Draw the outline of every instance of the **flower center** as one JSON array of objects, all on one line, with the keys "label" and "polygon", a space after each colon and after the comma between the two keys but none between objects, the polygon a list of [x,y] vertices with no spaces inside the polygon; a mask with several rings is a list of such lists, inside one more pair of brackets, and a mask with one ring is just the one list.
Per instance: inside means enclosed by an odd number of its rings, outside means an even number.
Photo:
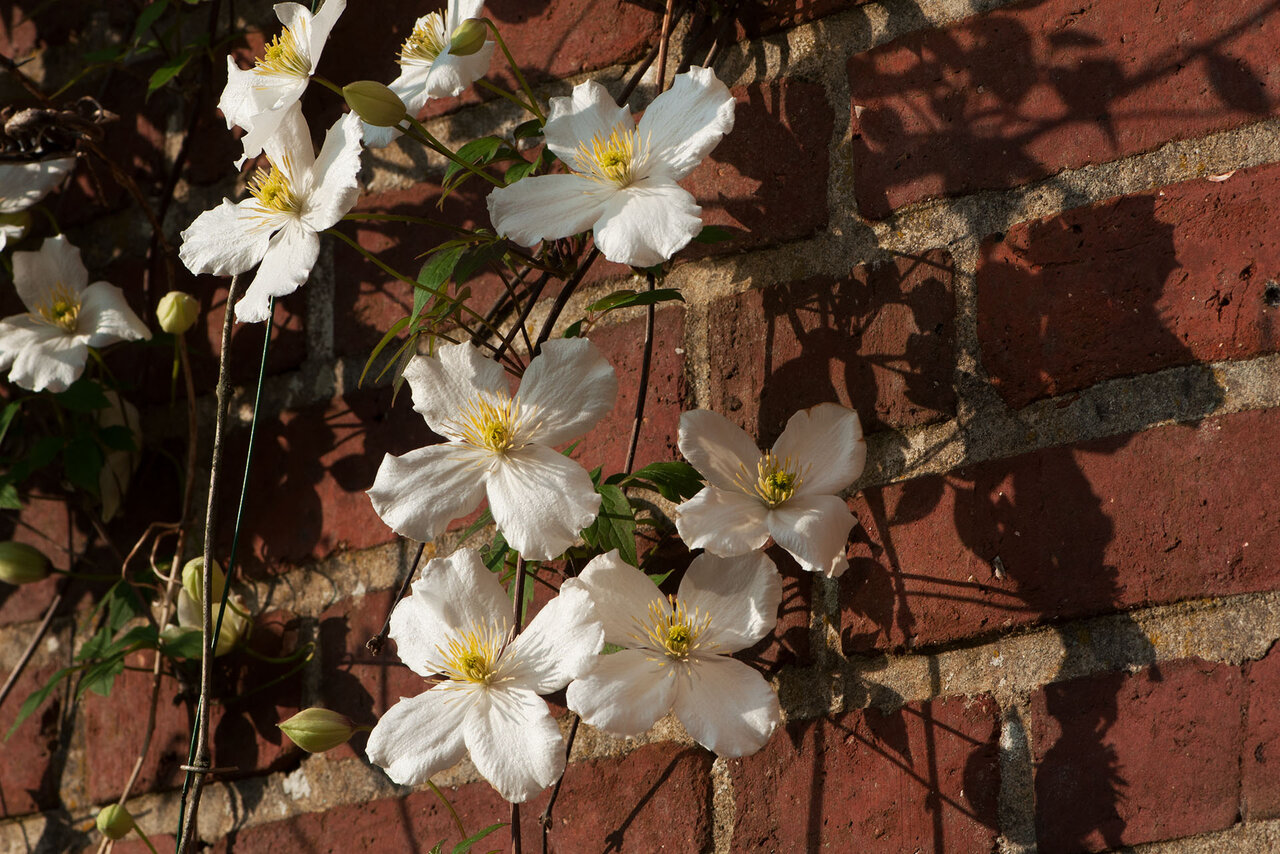
[{"label": "flower center", "polygon": [[798,467],[797,463],[790,458],[780,459],[771,453],[766,453],[759,460],[757,466],[757,477],[753,485],[749,480],[749,474],[744,466],[740,466],[740,470],[734,481],[745,493],[758,495],[770,508],[779,506],[792,497],[803,481],[803,476]]},{"label": "flower center", "polygon": [[296,37],[292,31],[287,27],[267,45],[263,56],[256,61],[255,66],[261,73],[284,76],[308,78],[311,72],[311,62],[301,54]]},{"label": "flower center", "polygon": [[286,158],[284,168],[260,169],[249,182],[249,191],[265,211],[289,214],[297,214],[301,208],[300,201],[292,188],[289,176],[292,172],[291,164]]},{"label": "flower center", "polygon": [[416,24],[414,30],[402,45],[398,62],[402,65],[431,65],[448,46],[443,16],[438,12],[434,12],[427,15]]},{"label": "flower center", "polygon": [[524,420],[518,402],[510,398],[490,399],[486,397],[478,397],[472,400],[454,425],[462,441],[475,447],[485,449],[497,454],[503,454],[513,448],[522,447],[524,443],[520,440]]},{"label": "flower center", "polygon": [[51,324],[60,328],[69,333],[75,333],[78,323],[78,316],[81,306],[79,299],[70,289],[61,283],[57,283],[51,290],[48,301],[37,305],[37,311],[44,320]]},{"label": "flower center", "polygon": [[669,659],[677,661],[686,661],[692,653],[704,647],[711,649],[710,645],[699,641],[711,624],[711,616],[695,609],[691,614],[684,603],[673,596],[668,598],[672,607],[669,613],[659,602],[651,601],[648,608],[648,622],[636,620],[644,635],[632,635],[639,642],[655,650],[664,652]]},{"label": "flower center", "polygon": [[437,649],[443,664],[442,671],[450,681],[486,685],[491,684],[498,670],[498,663],[506,644],[509,632],[505,625],[487,624],[473,629],[451,639],[446,647]]},{"label": "flower center", "polygon": [[575,171],[584,177],[604,183],[612,183],[621,188],[629,187],[635,179],[635,168],[643,160],[645,143],[639,138],[637,130],[625,130],[615,127],[609,137],[605,138],[598,134],[589,141],[580,142],[575,157]]}]

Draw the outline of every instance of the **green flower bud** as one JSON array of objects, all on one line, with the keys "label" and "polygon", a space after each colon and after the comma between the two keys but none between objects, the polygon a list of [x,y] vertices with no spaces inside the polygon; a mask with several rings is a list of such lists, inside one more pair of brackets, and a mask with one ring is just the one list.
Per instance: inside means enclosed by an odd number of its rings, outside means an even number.
[{"label": "green flower bud", "polygon": [[[182,572],[182,588],[178,593],[177,611],[178,625],[202,632],[203,620],[202,574],[203,568],[203,558],[194,558],[185,565]],[[232,650],[248,632],[252,621],[237,597],[232,596],[228,602],[215,650],[215,656],[221,656]],[[226,584],[225,574],[215,560],[213,565],[212,582],[212,603],[215,625],[217,612]]]},{"label": "green flower bud", "polygon": [[[199,603],[203,602],[203,557],[198,557],[190,560],[184,565],[182,572],[182,581],[183,589],[194,602]],[[215,559],[212,569],[213,602],[217,603],[221,601],[226,581],[225,574]]]},{"label": "green flower bud", "polygon": [[17,212],[0,214],[0,231],[5,241],[17,241],[25,237],[30,227],[31,217],[27,211],[19,211]]},{"label": "green flower bud", "polygon": [[487,32],[487,28],[483,19],[477,18],[471,18],[462,22],[452,35],[449,52],[453,56],[465,56],[477,53],[485,44]]},{"label": "green flower bud", "polygon": [[96,826],[99,831],[110,840],[120,840],[130,833],[135,827],[134,817],[122,806],[117,804],[111,804],[102,808],[98,813],[96,819]]},{"label": "green flower bud", "polygon": [[319,753],[327,751],[347,742],[357,729],[349,718],[337,712],[317,707],[312,707],[299,712],[278,726],[293,742],[303,749],[311,753]]},{"label": "green flower bud", "polygon": [[0,543],[0,581],[17,586],[42,580],[49,575],[48,561],[40,551],[31,546],[16,542],[9,541]]},{"label": "green flower bud", "polygon": [[195,298],[181,291],[171,291],[163,296],[157,307],[157,319],[162,330],[170,334],[179,335],[184,333],[192,327],[199,314],[199,303]]},{"label": "green flower bud", "polygon": [[406,117],[407,110],[402,100],[386,86],[374,81],[364,80],[354,82],[343,87],[342,92],[349,106],[363,120],[370,125],[381,127],[394,127]]}]

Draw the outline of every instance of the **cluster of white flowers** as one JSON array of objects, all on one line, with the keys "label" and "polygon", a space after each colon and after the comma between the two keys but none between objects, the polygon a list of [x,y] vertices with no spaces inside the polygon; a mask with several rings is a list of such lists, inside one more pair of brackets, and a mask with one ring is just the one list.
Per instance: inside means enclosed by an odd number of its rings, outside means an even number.
[{"label": "cluster of white flowers", "polygon": [[[434,686],[393,706],[371,732],[367,754],[399,784],[421,784],[466,754],[504,798],[521,803],[558,779],[565,766],[564,741],[541,695],[567,687],[568,704],[589,724],[624,736],[641,733],[672,712],[695,740],[724,757],[748,755],[764,745],[781,719],[777,697],[761,673],[731,656],[763,640],[774,628],[781,597],[782,577],[762,549],[772,537],[807,570],[839,576],[853,519],[838,493],[857,479],[865,452],[856,414],[832,403],[795,415],[771,452],[762,455],[748,435],[714,412],[687,412],[680,425],[679,448],[710,484],[676,510],[678,531],[691,548],[702,548],[671,597],[614,551],[596,557],[520,632],[509,622],[510,599],[476,552],[466,549],[430,562],[391,616],[390,632],[403,662]],[[513,391],[501,366],[468,342],[438,347],[432,355],[415,355],[404,370],[415,409],[445,442],[384,459],[369,494],[376,512],[397,534],[430,541],[486,499],[499,534],[522,558],[545,562],[561,556],[597,518],[602,499],[585,468],[557,450],[591,430],[614,406],[618,383],[614,370],[588,339],[546,341]],[[588,231],[605,258],[641,268],[663,263],[702,229],[699,205],[679,184],[734,126],[734,97],[710,69],[692,68],[656,99],[638,122],[596,82],[580,83],[568,97],[552,98],[544,129],[547,146],[568,172],[530,177],[491,191],[487,205],[496,233],[527,246]],[[194,272],[237,273],[260,267],[237,312],[240,321],[267,320],[269,300],[303,285],[317,256],[318,233],[336,223],[355,203],[361,139],[370,148],[387,144],[411,126],[374,127],[350,113],[331,128],[316,156],[298,103],[345,0],[328,0],[315,15],[291,2],[276,7],[283,29],[250,71],[231,64],[221,106],[228,122],[244,128],[245,158],[264,152],[272,165],[250,184],[251,199],[206,211],[183,234],[182,259]],[[430,98],[456,96],[486,72],[495,46],[470,32],[465,50],[453,50],[462,27],[481,13],[481,0],[450,0],[446,10],[419,18],[400,52],[401,74],[390,86],[412,119]]]}]

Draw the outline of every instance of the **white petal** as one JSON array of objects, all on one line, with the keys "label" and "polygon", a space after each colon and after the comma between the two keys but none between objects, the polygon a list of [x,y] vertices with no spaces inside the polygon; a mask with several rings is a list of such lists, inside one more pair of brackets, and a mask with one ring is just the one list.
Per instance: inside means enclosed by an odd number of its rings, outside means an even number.
[{"label": "white petal", "polygon": [[600,506],[600,496],[595,492],[589,476],[581,465],[544,446],[529,445],[517,451],[509,452],[490,473],[487,489],[492,515],[499,530],[518,553],[530,560],[549,560],[558,556],[577,540],[580,531],[595,520]]},{"label": "white petal", "polygon": [[[241,137],[242,155],[235,164],[236,169],[242,168],[245,161],[258,156],[278,133],[290,113],[290,109],[297,104],[306,83],[290,82],[290,87],[297,92],[292,100],[285,100],[281,107],[273,109],[264,109],[255,114],[243,117],[235,123],[245,130],[245,134]],[[274,94],[276,90],[272,89],[268,91]]]},{"label": "white petal", "polygon": [[504,664],[508,659],[516,665],[513,669],[502,668],[501,675],[510,677],[518,684],[531,689],[541,695],[558,690],[590,669],[604,642],[604,633],[594,609],[587,589],[575,579],[568,579],[562,585],[559,594],[541,609],[528,626],[513,642],[503,657]]},{"label": "white petal", "polygon": [[54,392],[62,392],[82,374],[88,355],[88,348],[82,336],[66,334],[62,329],[25,315],[7,318],[0,323],[0,364],[8,363],[10,367],[9,380],[24,388],[34,391],[48,390]]},{"label": "white petal", "polygon": [[494,189],[486,199],[492,224],[497,232],[522,245],[532,246],[544,239],[557,239],[590,230],[603,213],[610,198],[618,193],[616,188],[573,174],[532,176],[504,188]]},{"label": "white petal", "polygon": [[[29,214],[19,212],[15,214],[0,214],[4,219],[0,219],[0,251],[4,250],[10,243],[20,240],[25,236],[29,228]],[[6,222],[9,218],[13,219]]]},{"label": "white petal", "polygon": [[303,115],[300,101],[294,100],[284,109],[275,132],[263,141],[263,149],[274,169],[283,169],[289,177],[292,187],[307,190],[306,183],[316,161],[309,128]]},{"label": "white petal", "polygon": [[742,429],[723,416],[710,410],[690,410],[681,415],[678,437],[678,445],[682,454],[697,471],[711,484],[725,490],[741,491],[740,482],[752,483],[756,480],[758,463],[762,455],[755,445],[755,441]]},{"label": "white petal", "polygon": [[14,283],[19,296],[29,311],[35,312],[42,303],[47,303],[55,289],[60,286],[77,295],[84,290],[88,280],[87,271],[81,259],[80,250],[69,242],[63,234],[45,239],[38,251],[15,252],[12,257]]},{"label": "white petal", "polygon": [[646,650],[628,649],[599,657],[595,668],[569,685],[566,698],[567,705],[593,727],[624,736],[634,736],[643,733],[672,708],[677,684],[677,669],[663,656]]},{"label": "white petal", "polygon": [[594,81],[587,81],[574,87],[571,96],[551,97],[548,117],[544,130],[546,142],[554,154],[572,168],[580,143],[589,143],[594,138],[607,139],[616,129],[622,132],[631,132],[635,126],[629,108],[619,106],[603,85]]},{"label": "white petal", "polygon": [[452,520],[465,515],[479,505],[484,493],[484,482],[475,453],[466,447],[450,443],[417,449],[400,456],[386,455],[368,492],[374,509],[384,523],[398,534],[420,542],[430,541],[444,531]]},{"label": "white petal", "polygon": [[346,7],[346,0],[326,0],[310,20],[308,29],[307,54],[311,60],[313,73],[321,55],[325,44],[335,23]]},{"label": "white petal", "polygon": [[767,508],[759,499],[736,492],[727,491],[709,485],[692,498],[676,508],[676,524],[679,535],[689,548],[704,548],[715,554],[725,556],[738,555],[764,547],[770,533],[766,525]]},{"label": "white petal", "polygon": [[308,182],[308,195],[302,218],[308,227],[318,232],[335,225],[354,205],[359,195],[358,173],[360,168],[362,122],[356,114],[348,113],[337,121],[327,132],[325,141],[313,167]]},{"label": "white petal", "polygon": [[456,56],[446,52],[441,54],[431,65],[426,79],[425,94],[431,98],[456,97],[478,79],[486,74],[490,66],[496,42],[488,41],[475,53],[465,56]]},{"label": "white petal", "polygon": [[393,610],[389,635],[396,642],[399,658],[416,673],[425,677],[440,672],[440,650],[456,635],[484,627],[509,625],[510,602],[495,575],[488,570],[474,549],[463,548],[447,557],[430,560],[412,586],[410,595],[400,601]]},{"label": "white petal", "polygon": [[315,232],[295,221],[286,225],[272,238],[254,279],[236,306],[236,319],[241,322],[256,322],[270,319],[269,298],[284,296],[296,290],[307,281],[319,253],[319,238]]},{"label": "white petal", "polygon": [[545,702],[530,690],[521,688],[493,689],[480,696],[463,724],[464,739],[476,768],[505,799],[514,803],[523,802],[549,786],[562,774],[565,765],[564,742]]},{"label": "white petal", "polygon": [[464,754],[463,723],[476,696],[451,687],[439,685],[412,698],[402,698],[383,715],[369,735],[366,751],[369,760],[384,768],[391,779],[400,785],[419,785],[425,783],[432,775],[457,763]]},{"label": "white petal", "polygon": [[484,0],[449,0],[445,14],[446,18],[446,31],[450,34],[460,26],[463,21],[471,18],[480,17]]},{"label": "white petal", "polygon": [[790,458],[800,467],[803,477],[795,496],[819,494],[837,494],[854,482],[861,473],[865,464],[866,448],[858,416],[853,410],[835,403],[825,403],[794,413],[773,448],[773,454],[781,459]]},{"label": "white petal", "polygon": [[96,282],[84,290],[78,321],[78,334],[88,336],[87,342],[89,346],[100,347],[123,340],[150,339],[151,332],[130,307],[121,289],[105,282]]},{"label": "white petal", "polygon": [[595,346],[586,338],[552,339],[544,343],[539,355],[531,361],[523,377],[517,396],[523,415],[538,424],[537,430],[528,439],[549,446],[556,446],[582,436],[613,408],[617,394],[618,382],[613,368]]},{"label": "white petal", "polygon": [[692,171],[733,127],[735,103],[732,95],[710,68],[693,67],[688,72],[676,76],[670,89],[657,97],[639,121],[639,137],[648,143],[648,158],[664,163],[673,179],[680,180]]},{"label": "white petal", "polygon": [[777,696],[761,674],[742,662],[725,656],[713,656],[692,662],[683,672],[674,704],[674,712],[690,735],[701,744],[721,756],[732,758],[753,754],[766,743],[780,719]]},{"label": "white petal", "polygon": [[[427,90],[427,81],[430,71],[430,65],[407,64],[402,66],[400,74],[387,87],[404,102],[408,116],[416,117],[428,101]],[[384,148],[402,134],[397,128],[375,126],[364,123],[361,127],[366,148]]]},{"label": "white petal", "polygon": [[579,581],[589,590],[597,615],[603,626],[607,643],[623,646],[635,646],[638,620],[647,619],[651,603],[669,612],[671,608],[652,580],[641,571],[621,560],[616,549],[592,559],[579,577]]},{"label": "white petal", "polygon": [[608,260],[637,267],[649,267],[669,259],[701,231],[700,209],[691,194],[669,179],[655,174],[645,181],[619,191],[609,201],[594,227],[594,241]]},{"label": "white petal", "polygon": [[256,204],[249,202],[238,205],[225,198],[222,204],[201,214],[181,235],[180,259],[190,271],[197,274],[232,275],[247,271],[260,262],[266,253],[270,242],[272,227],[264,222]]},{"label": "white petal", "polygon": [[237,66],[233,57],[228,54],[227,59],[228,80],[219,99],[218,108],[223,114],[229,128],[238,125],[244,127],[245,122],[270,105],[258,102],[257,75],[251,70],[242,70]]},{"label": "white petal", "polygon": [[767,522],[769,532],[777,543],[790,553],[805,570],[820,573],[832,578],[840,576],[848,566],[845,552],[850,532],[856,520],[842,499],[829,495],[795,496],[779,507],[769,511]]},{"label": "white petal", "polygon": [[76,165],[74,156],[24,163],[0,163],[0,213],[13,213],[24,210],[42,199]]},{"label": "white petal", "polygon": [[498,363],[484,357],[479,349],[467,342],[439,346],[435,357],[414,356],[403,373],[411,388],[414,409],[421,414],[433,431],[439,435],[457,438],[460,434],[455,424],[473,401],[482,396],[506,397],[508,390],[504,372]]},{"label": "white petal", "polygon": [[677,598],[691,610],[695,608],[712,617],[705,640],[720,647],[721,652],[731,653],[750,647],[768,634],[775,625],[782,596],[782,579],[773,561],[761,551],[754,551],[728,559],[705,552],[694,559],[681,582]]}]

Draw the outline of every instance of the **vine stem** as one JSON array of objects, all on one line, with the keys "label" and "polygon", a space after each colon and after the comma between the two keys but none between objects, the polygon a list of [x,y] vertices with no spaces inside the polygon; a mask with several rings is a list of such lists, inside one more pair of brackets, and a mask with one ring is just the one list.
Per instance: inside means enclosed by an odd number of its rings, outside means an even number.
[{"label": "vine stem", "polygon": [[405,596],[425,549],[425,542],[419,545],[412,563],[401,584],[397,595],[390,605],[382,627],[378,634],[370,638],[366,643],[366,648],[375,656],[382,653],[389,630],[391,616],[396,606]]},{"label": "vine stem", "polygon": [[0,690],[0,705],[2,705],[16,683],[46,633],[61,602],[69,579],[64,576],[58,583],[58,588],[53,599],[47,608],[41,623],[36,630],[26,648]]},{"label": "vine stem", "polygon": [[[644,415],[652,356],[655,321],[655,305],[651,302],[647,307],[645,332],[640,373],[638,379],[638,390],[631,434],[624,466],[624,475],[630,475],[633,468]],[[650,292],[654,291],[657,279],[653,273],[646,274],[648,288]]]}]

